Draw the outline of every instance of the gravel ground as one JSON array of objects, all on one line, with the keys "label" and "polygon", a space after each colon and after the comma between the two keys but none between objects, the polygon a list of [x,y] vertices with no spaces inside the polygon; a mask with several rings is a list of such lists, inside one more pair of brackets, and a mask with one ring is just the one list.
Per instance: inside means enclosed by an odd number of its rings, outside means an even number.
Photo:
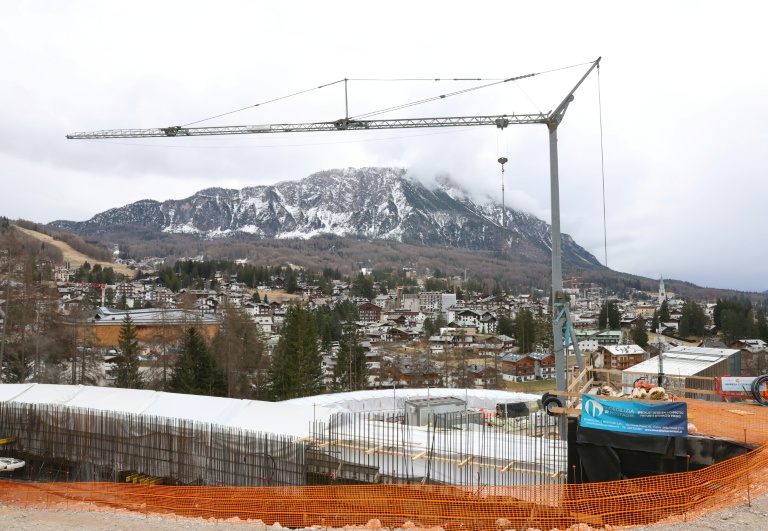
[{"label": "gravel ground", "polygon": [[[176,519],[142,515],[123,510],[104,512],[91,512],[67,510],[39,510],[18,508],[0,504],[0,530],[57,531],[75,529],[85,531],[94,530],[113,531],[132,530],[142,528],[156,530],[176,530],[245,529],[276,531],[277,527],[260,525],[256,523],[221,521],[217,522],[205,521],[201,519]],[[743,505],[705,516],[695,521],[645,527],[634,529],[654,531],[746,531],[768,529],[768,494],[752,502],[751,506]],[[326,531],[317,526],[313,531]],[[399,531],[419,531],[411,529]]]}]

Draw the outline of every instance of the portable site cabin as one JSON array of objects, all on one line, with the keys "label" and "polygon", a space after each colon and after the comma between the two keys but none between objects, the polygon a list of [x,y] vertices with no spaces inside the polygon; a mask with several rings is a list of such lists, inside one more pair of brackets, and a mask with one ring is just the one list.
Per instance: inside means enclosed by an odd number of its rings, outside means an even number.
[{"label": "portable site cabin", "polygon": [[[661,354],[661,364],[664,374],[668,379],[673,391],[683,388],[692,389],[713,390],[712,382],[699,377],[712,378],[716,376],[733,375],[740,375],[739,357],[740,351],[736,349],[726,349],[678,346]],[[657,383],[660,366],[659,356],[657,356],[622,370],[622,388],[625,393],[631,393],[635,380],[642,378],[648,382]],[[692,395],[689,392],[688,397],[704,400],[720,400],[717,396],[703,393]]]},{"label": "portable site cabin", "polygon": [[430,415],[446,413],[455,413],[465,411],[466,407],[466,401],[455,397],[438,397],[434,398],[417,398],[406,400],[405,405],[405,421],[407,425],[420,426],[426,426],[430,421]]}]

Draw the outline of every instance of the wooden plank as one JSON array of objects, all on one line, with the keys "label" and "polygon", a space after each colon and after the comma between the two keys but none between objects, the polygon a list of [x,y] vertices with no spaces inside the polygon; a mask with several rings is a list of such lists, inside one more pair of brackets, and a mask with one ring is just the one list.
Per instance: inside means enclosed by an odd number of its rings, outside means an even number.
[{"label": "wooden plank", "polygon": [[581,416],[582,409],[553,407],[549,409],[552,413],[559,414],[567,414]]},{"label": "wooden plank", "polygon": [[[620,376],[623,374],[642,376],[646,376],[650,373],[646,372],[628,371],[626,372],[614,369],[610,369],[590,368],[590,370],[594,372]],[[665,377],[672,379],[686,379],[708,381],[714,381],[715,377],[694,376],[682,375],[666,374]]]},{"label": "wooden plank", "polygon": [[[686,388],[681,388],[679,391],[682,393],[691,394],[700,393],[698,394],[713,395],[720,395],[715,391],[705,390]],[[749,394],[745,394],[745,398],[754,398],[750,392]]]},{"label": "wooden plank", "polygon": [[567,391],[573,391],[577,384],[579,382],[583,381],[584,378],[588,370],[590,370],[589,368],[585,368],[574,380],[574,381],[568,386]]},{"label": "wooden plank", "polygon": [[586,384],[582,387],[581,391],[578,392],[581,394],[583,394],[586,390],[589,387],[594,383],[594,379],[590,378]]},{"label": "wooden plank", "polygon": [[374,453],[379,451],[385,447],[385,445],[381,445],[365,450],[365,454],[368,455],[370,455]]},{"label": "wooden plank", "polygon": [[553,396],[575,397],[579,397],[583,394],[579,392],[559,391],[549,391],[549,394]]},{"label": "wooden plank", "polygon": [[460,463],[460,460],[457,459],[438,457],[433,456],[429,459],[432,461],[456,464]]},{"label": "wooden plank", "polygon": [[412,457],[413,462],[414,461],[422,458],[427,455],[428,451],[424,451]]},{"label": "wooden plank", "polygon": [[500,473],[503,474],[510,470],[513,466],[515,463],[515,461],[511,461],[511,462],[502,468],[501,467]]},{"label": "wooden plank", "polygon": [[458,464],[458,468],[461,468],[472,462],[474,458],[474,456],[470,456],[462,461]]}]

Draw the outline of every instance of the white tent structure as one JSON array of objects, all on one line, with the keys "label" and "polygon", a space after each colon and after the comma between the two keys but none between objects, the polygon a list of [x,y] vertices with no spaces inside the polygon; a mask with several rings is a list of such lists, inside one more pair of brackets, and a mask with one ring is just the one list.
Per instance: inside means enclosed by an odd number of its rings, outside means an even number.
[{"label": "white tent structure", "polygon": [[343,412],[380,412],[404,409],[405,401],[417,398],[433,398],[456,397],[465,400],[468,409],[494,411],[497,403],[507,403],[533,401],[541,398],[537,395],[496,390],[460,389],[432,388],[422,389],[396,389],[390,390],[372,390],[336,393],[299,398],[285,401],[282,404],[331,408],[336,411]]},{"label": "white tent structure", "polygon": [[[531,437],[508,425],[489,426],[486,417],[500,403],[536,401],[537,395],[488,390],[424,389],[364,391],[314,396],[274,403],[139,390],[71,385],[0,384],[0,436],[14,436],[19,442],[17,450],[40,471],[55,464],[74,478],[95,476],[120,480],[130,474],[142,474],[192,484],[305,485],[308,477],[381,482],[404,482],[429,481],[454,484],[494,484],[558,482],[565,466],[565,443],[556,438]],[[467,403],[462,414],[428,426],[405,426],[402,419],[406,400],[437,400],[451,396]]]},{"label": "white tent structure", "polygon": [[0,388],[0,403],[55,405],[117,413],[183,420],[259,432],[265,432],[296,437],[307,436],[312,421],[329,420],[334,411],[330,408],[323,407],[309,408],[305,406],[282,403],[169,393],[156,391],[73,385],[29,384],[2,384]]}]

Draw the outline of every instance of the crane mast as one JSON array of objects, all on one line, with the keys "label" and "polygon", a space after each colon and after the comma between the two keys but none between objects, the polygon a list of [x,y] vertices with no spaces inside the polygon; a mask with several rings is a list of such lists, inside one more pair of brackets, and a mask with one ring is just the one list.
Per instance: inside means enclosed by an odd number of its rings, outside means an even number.
[{"label": "crane mast", "polygon": [[345,118],[329,122],[206,127],[175,126],[145,129],[121,129],[74,133],[67,135],[67,139],[98,139],[201,136],[222,135],[371,130],[454,127],[493,126],[503,130],[510,125],[545,124],[549,131],[551,201],[552,261],[552,289],[551,294],[553,317],[553,334],[557,391],[566,391],[565,356],[565,346],[572,341],[579,368],[583,369],[581,357],[570,317],[569,302],[563,291],[560,218],[559,179],[557,143],[557,130],[569,105],[573,101],[575,92],[592,71],[600,65],[600,57],[591,64],[587,71],[553,112],[533,114],[506,114],[482,116],[364,120]]}]

